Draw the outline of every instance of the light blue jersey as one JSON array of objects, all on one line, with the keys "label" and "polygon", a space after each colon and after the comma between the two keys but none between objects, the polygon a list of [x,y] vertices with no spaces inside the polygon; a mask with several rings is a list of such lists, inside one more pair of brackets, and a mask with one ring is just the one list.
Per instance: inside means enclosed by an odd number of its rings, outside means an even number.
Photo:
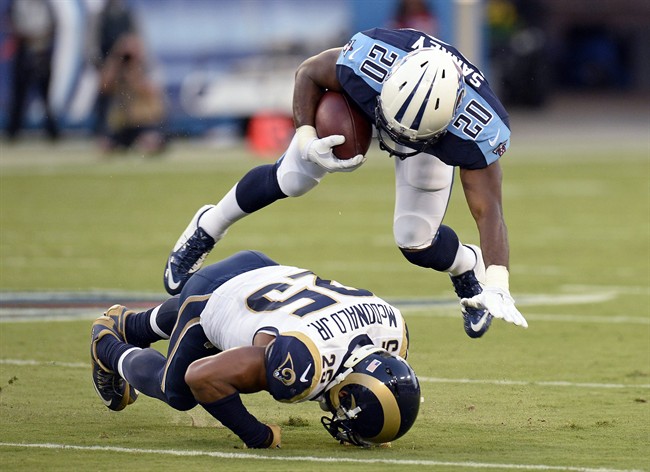
[{"label": "light blue jersey", "polygon": [[454,56],[463,74],[466,93],[444,136],[426,151],[450,165],[471,169],[483,168],[500,158],[510,145],[510,134],[508,114],[489,86],[482,72],[453,47],[433,37],[412,29],[390,30],[377,28],[355,34],[343,49],[337,61],[337,76],[344,90],[361,108],[371,121],[375,122],[375,109],[384,81],[394,65],[410,52],[418,48],[431,47],[446,50]]}]

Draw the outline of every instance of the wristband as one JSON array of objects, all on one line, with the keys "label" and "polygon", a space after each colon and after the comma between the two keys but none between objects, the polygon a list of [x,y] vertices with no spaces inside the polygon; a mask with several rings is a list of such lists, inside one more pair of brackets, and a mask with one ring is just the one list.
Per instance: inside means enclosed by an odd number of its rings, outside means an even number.
[{"label": "wristband", "polygon": [[508,269],[504,266],[500,265],[489,265],[486,270],[486,287],[496,287],[501,289],[509,293],[509,273]]}]

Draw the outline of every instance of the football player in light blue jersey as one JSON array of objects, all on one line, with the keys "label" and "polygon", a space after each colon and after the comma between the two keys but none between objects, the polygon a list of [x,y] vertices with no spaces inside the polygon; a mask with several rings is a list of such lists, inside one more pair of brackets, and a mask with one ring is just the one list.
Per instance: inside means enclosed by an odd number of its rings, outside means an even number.
[{"label": "football player in light blue jersey", "polygon": [[[319,100],[327,90],[344,93],[359,106],[376,129],[381,149],[395,157],[396,195],[393,229],[395,242],[407,260],[413,264],[449,274],[455,291],[460,299],[465,331],[471,338],[478,338],[487,331],[494,316],[526,328],[528,323],[516,307],[509,290],[509,245],[502,207],[502,173],[499,161],[510,145],[510,129],[508,115],[481,72],[453,47],[424,33],[410,29],[391,30],[378,28],[355,34],[344,47],[327,50],[304,61],[296,72],[293,102],[293,111],[296,133],[284,155],[274,164],[259,166],[250,171],[215,205],[206,205],[198,210],[170,253],[165,270],[164,283],[169,294],[178,293],[191,275],[198,270],[213,247],[236,221],[282,198],[302,196],[316,186],[328,173],[353,171],[364,163],[365,156],[359,155],[347,160],[336,159],[331,149],[346,139],[337,135],[318,138],[315,128],[315,114]],[[478,228],[480,245],[462,244],[454,231],[442,223],[449,201],[456,166],[459,170],[467,203]]]},{"label": "football player in light blue jersey", "polygon": [[[269,392],[276,401],[291,403],[313,400],[332,415],[320,419],[327,431],[337,440],[364,447],[383,444],[399,438],[411,428],[419,412],[420,388],[416,375],[405,360],[408,350],[408,331],[400,311],[370,292],[322,279],[309,270],[278,264],[258,251],[242,251],[224,260],[201,269],[187,283],[180,294],[151,309],[139,313],[116,304],[93,323],[91,335],[92,380],[97,393],[108,409],[119,411],[135,401],[139,392],[161,400],[173,408],[183,411],[199,405],[236,434],[249,448],[275,448],[281,444],[280,426],[263,424],[242,405],[240,393]],[[167,356],[152,348],[149,344],[169,338]]]}]

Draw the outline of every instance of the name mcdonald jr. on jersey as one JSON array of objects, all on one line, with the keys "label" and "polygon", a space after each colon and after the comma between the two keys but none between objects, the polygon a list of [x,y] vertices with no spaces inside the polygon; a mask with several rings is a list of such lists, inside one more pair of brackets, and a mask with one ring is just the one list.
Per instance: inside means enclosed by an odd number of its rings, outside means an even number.
[{"label": "name mcdonald jr. on jersey", "polygon": [[336,312],[329,314],[309,323],[308,326],[314,328],[322,340],[327,340],[338,334],[344,334],[372,324],[388,325],[393,327],[397,327],[397,319],[393,307],[389,305],[380,303],[361,303],[344,308]]}]

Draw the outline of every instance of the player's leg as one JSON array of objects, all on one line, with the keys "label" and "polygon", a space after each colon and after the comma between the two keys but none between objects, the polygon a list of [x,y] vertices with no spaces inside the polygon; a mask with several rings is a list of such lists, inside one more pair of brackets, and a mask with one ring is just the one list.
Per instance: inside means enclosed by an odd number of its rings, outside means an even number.
[{"label": "player's leg", "polygon": [[198,359],[216,354],[221,352],[209,342],[200,324],[200,315],[211,294],[202,294],[189,297],[182,303],[177,323],[170,338],[167,356],[151,354],[152,349],[145,349],[128,353],[124,356],[119,373],[132,385],[143,393],[160,399],[175,409],[183,411],[188,410],[196,406],[197,402],[184,380],[185,374],[190,364]]},{"label": "player's leg", "polygon": [[[142,312],[136,312],[121,305],[114,305],[101,317],[96,320],[92,327],[91,354],[93,370],[93,381],[98,394],[108,408],[115,410],[121,410],[137,398],[136,389],[145,394],[165,401],[160,385],[159,375],[166,362],[165,357],[154,349],[142,349],[159,340],[169,338],[177,321],[179,308],[178,297],[172,297],[160,305]],[[124,372],[130,370],[139,374],[132,384]],[[137,360],[138,366],[125,369],[124,364],[128,357],[130,365]]]},{"label": "player's leg", "polygon": [[[162,304],[152,309],[137,313],[120,305],[115,305],[93,323],[91,341],[92,378],[97,393],[108,408],[119,411],[137,399],[137,390],[148,396],[160,399],[176,409],[183,410],[193,408],[197,404],[184,379],[185,373],[190,364],[196,360],[220,352],[208,340],[199,322],[200,314],[211,294],[219,285],[241,273],[277,263],[258,251],[243,251],[199,271],[186,286],[181,295],[170,298]],[[147,347],[150,343],[170,337],[168,359],[158,351]]]},{"label": "player's leg", "polygon": [[[453,229],[442,224],[451,194],[454,170],[433,156],[421,154],[402,160],[396,159],[396,202],[394,220],[394,234],[396,242],[406,259],[415,265],[448,273],[458,296],[462,298],[473,296],[481,291],[479,282],[484,276],[484,265],[479,247],[462,244]],[[487,331],[492,317],[484,310],[465,310],[463,311],[465,330],[470,337],[479,337]]]},{"label": "player's leg", "polygon": [[236,253],[220,261],[209,265],[196,272],[187,282],[180,296],[181,303],[188,298],[200,294],[210,294],[221,285],[232,278],[243,273],[264,267],[277,265],[279,264],[261,252],[252,250],[245,250]]},{"label": "player's leg", "polygon": [[51,95],[51,79],[52,55],[48,54],[44,59],[43,63],[38,67],[42,68],[37,74],[37,87],[42,98],[45,115],[45,129],[50,139],[55,140],[59,138],[59,128],[54,110],[52,109],[50,97]]},{"label": "player's leg", "polygon": [[316,186],[326,174],[325,170],[315,164],[302,160],[297,145],[297,141],[294,137],[283,157],[274,164],[259,166],[251,170],[215,205],[206,205],[198,210],[172,250],[165,269],[164,284],[169,294],[178,294],[189,277],[200,268],[207,256],[214,246],[226,233],[229,227],[240,219],[265,207],[280,199],[301,196]]},{"label": "player's leg", "polygon": [[[185,310],[192,310],[196,313],[201,313],[210,296],[219,286],[240,274],[263,267],[277,265],[277,263],[264,254],[256,251],[241,251],[219,262],[205,267],[196,272],[188,281],[181,293],[181,300]],[[280,427],[266,426],[249,413],[242,403],[238,393],[210,403],[199,403],[206,411],[239,436],[248,447],[275,447],[280,441]],[[219,316],[205,316],[200,319],[200,325],[187,329],[183,336],[193,336],[192,346],[196,349],[212,345],[204,333],[208,331],[219,331],[211,323],[219,323]],[[186,392],[188,387],[183,378],[183,382],[166,382],[167,395],[170,396],[172,391]],[[186,366],[185,372],[190,365],[181,357],[188,354],[186,350],[180,354],[169,352],[170,366],[174,368],[174,363],[179,362]],[[188,318],[184,312],[180,321]],[[179,330],[175,330],[172,339],[174,343],[174,338]]]},{"label": "player's leg", "polygon": [[29,89],[31,81],[31,72],[28,67],[28,54],[24,45],[18,45],[15,57],[12,75],[12,89],[9,95],[10,102],[9,109],[9,115],[7,131],[8,136],[11,140],[17,136],[23,124]]},{"label": "player's leg", "polygon": [[[157,385],[161,386],[165,401],[174,408],[182,410],[194,407],[197,403],[185,380],[185,374],[190,364],[199,359],[217,354],[221,351],[211,343],[205,334],[201,314],[215,289],[227,281],[242,273],[259,268],[278,264],[267,256],[257,251],[241,251],[221,261],[203,268],[193,275],[183,289],[178,300],[180,309],[177,323],[171,335],[166,362],[160,372]],[[124,377],[133,385],[139,386],[139,376],[146,372],[147,366],[138,358],[139,354],[126,355],[122,369]]]},{"label": "player's leg", "polygon": [[157,341],[169,339],[178,317],[178,295],[167,300],[158,306],[139,312],[118,304],[112,306],[106,311],[105,315],[113,319],[118,332],[126,342],[137,347],[144,348]]},{"label": "player's leg", "polygon": [[[208,342],[198,322],[200,312],[209,298],[209,294],[202,293],[195,302],[190,300],[181,307],[179,303],[180,297],[173,297],[155,309],[139,313],[132,313],[118,318],[125,313],[118,304],[107,312],[111,316],[103,315],[93,325],[91,352],[93,367],[93,381],[98,394],[108,408],[119,411],[134,401],[137,396],[136,391],[160,400],[179,410],[190,409],[197,405],[193,395],[184,382],[184,376],[188,366],[197,359],[220,352]],[[164,318],[163,328],[158,327],[162,335],[170,338],[168,358],[153,348],[142,348],[126,342],[122,333],[126,332],[131,338],[143,345],[154,338],[158,334],[151,327],[151,321],[155,318]],[[163,329],[169,329],[169,337]],[[173,329],[169,327],[173,318]],[[117,321],[124,328],[118,327]]]}]

